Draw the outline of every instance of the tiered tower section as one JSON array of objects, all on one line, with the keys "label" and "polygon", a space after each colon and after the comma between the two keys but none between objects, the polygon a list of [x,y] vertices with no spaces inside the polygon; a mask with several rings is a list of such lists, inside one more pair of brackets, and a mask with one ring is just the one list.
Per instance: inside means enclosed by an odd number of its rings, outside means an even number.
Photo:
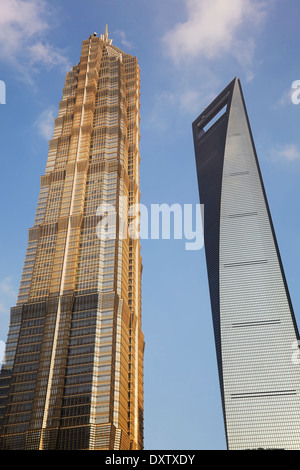
[{"label": "tiered tower section", "polygon": [[[45,174],[41,178],[41,186],[34,225],[29,231],[28,246],[17,304],[11,311],[11,319],[6,351],[6,360],[1,372],[0,384],[2,425],[1,430],[1,449],[141,449],[143,445],[143,361],[144,341],[141,326],[141,276],[142,268],[139,238],[127,236],[126,229],[135,216],[129,209],[140,201],[139,182],[139,94],[140,74],[137,59],[113,46],[107,30],[100,38],[95,34],[83,42],[80,61],[67,75],[49,151]],[[99,227],[107,215],[111,216],[115,210],[113,230],[101,231]]]}]

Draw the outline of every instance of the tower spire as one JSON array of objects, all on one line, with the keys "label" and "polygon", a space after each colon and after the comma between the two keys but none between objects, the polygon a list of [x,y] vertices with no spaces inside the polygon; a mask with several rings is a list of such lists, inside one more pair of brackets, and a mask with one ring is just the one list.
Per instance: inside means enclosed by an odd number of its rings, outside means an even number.
[{"label": "tower spire", "polygon": [[109,39],[108,34],[108,24],[106,24],[104,36],[103,34],[100,36],[101,40],[111,45],[112,43],[112,39]]}]

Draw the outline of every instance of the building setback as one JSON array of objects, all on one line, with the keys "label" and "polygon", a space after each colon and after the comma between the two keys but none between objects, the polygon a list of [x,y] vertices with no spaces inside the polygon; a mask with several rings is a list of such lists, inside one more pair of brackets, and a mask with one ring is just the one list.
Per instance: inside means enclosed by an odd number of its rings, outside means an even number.
[{"label": "building setback", "polygon": [[[29,230],[28,246],[17,304],[12,310],[6,349],[6,360],[2,368],[0,381],[1,449],[55,450],[64,449],[96,449],[134,450],[143,448],[143,361],[144,341],[141,325],[141,276],[142,268],[139,238],[124,236],[124,230],[134,217],[127,210],[133,204],[139,203],[139,92],[140,74],[137,59],[113,46],[106,27],[105,34],[98,37],[95,33],[82,43],[80,62],[67,75],[49,151],[45,173],[41,178],[41,186],[34,224]],[[114,207],[117,217],[108,219],[111,223],[105,230],[104,220]]]},{"label": "building setback", "polygon": [[204,234],[208,277],[222,402],[228,450],[257,449],[300,449],[300,368],[292,359],[299,336],[261,174],[239,80],[235,78],[225,89],[203,112],[193,123],[193,132],[200,200],[204,207]]}]

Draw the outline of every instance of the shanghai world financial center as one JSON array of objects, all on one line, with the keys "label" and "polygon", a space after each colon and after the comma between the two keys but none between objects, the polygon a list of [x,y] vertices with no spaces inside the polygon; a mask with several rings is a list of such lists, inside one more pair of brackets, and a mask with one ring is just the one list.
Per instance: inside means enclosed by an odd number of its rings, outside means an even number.
[{"label": "shanghai world financial center", "polygon": [[[49,150],[45,173],[42,177],[34,225],[29,229],[28,244],[17,304],[12,308],[5,355],[0,376],[0,450],[140,450],[144,449],[143,396],[144,339],[141,322],[141,283],[142,267],[139,236],[130,236],[127,229],[136,216],[128,208],[140,203],[139,164],[139,113],[140,73],[137,59],[114,46],[106,31],[99,38],[96,33],[83,42],[79,64],[68,71]],[[300,367],[292,362],[292,344],[300,339],[285,277],[239,80],[235,78],[193,123],[193,131],[200,200],[204,207],[204,239],[220,386],[228,450],[262,449],[300,449]],[[200,315],[202,305],[194,305]]]}]

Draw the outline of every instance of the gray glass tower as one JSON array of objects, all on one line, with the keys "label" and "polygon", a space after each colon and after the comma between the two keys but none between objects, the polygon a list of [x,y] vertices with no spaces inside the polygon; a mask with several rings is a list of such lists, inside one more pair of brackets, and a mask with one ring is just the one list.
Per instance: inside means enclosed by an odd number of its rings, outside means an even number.
[{"label": "gray glass tower", "polygon": [[228,450],[254,449],[300,449],[300,367],[292,361],[293,348],[299,336],[274,230],[239,80],[235,78],[193,123],[193,131],[199,189],[200,201],[204,206],[204,230],[206,257],[214,330],[222,400]]}]

